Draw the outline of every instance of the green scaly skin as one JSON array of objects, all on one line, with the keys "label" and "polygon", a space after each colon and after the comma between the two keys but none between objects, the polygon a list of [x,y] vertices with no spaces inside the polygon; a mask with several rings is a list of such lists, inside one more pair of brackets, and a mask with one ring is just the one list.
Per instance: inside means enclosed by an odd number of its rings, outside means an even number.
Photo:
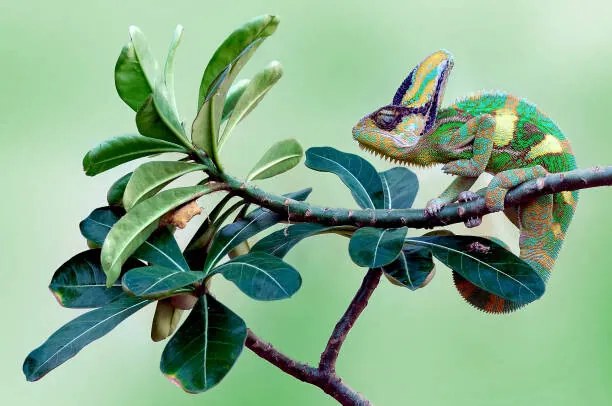
[{"label": "green scaly skin", "polygon": [[[429,56],[411,71],[396,93],[392,103],[366,116],[355,125],[352,134],[361,147],[394,162],[422,166],[441,164],[444,172],[458,177],[437,197],[428,202],[426,210],[427,215],[436,215],[443,206],[454,201],[466,201],[478,196],[469,190],[483,171],[495,175],[489,185],[477,193],[484,195],[488,208],[503,209],[505,196],[508,190],[522,183],[545,175],[550,172],[568,171],[576,168],[575,159],[568,142],[555,123],[529,102],[511,95],[499,92],[479,93],[457,101],[447,108],[440,108],[446,81],[453,65],[452,55],[445,51],[438,51]],[[546,281],[556,259],[575,209],[578,198],[578,192],[562,192],[552,195],[546,195],[526,204],[505,209],[504,213],[520,231],[520,257],[529,263]],[[510,312],[523,304],[505,300],[482,290],[454,273],[456,287],[467,301],[481,310],[494,313]],[[466,226],[471,227],[481,224],[479,217],[466,220]]]}]

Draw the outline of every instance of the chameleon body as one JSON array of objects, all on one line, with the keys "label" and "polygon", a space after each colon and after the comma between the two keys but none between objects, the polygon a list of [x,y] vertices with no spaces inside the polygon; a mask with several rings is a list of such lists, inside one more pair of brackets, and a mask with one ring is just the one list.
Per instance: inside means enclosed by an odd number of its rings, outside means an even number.
[{"label": "chameleon body", "polygon": [[[443,164],[443,172],[458,176],[441,195],[427,203],[426,214],[435,215],[445,205],[452,202],[470,200],[478,196],[469,190],[484,171],[495,176],[487,187],[477,193],[485,197],[486,205],[493,209],[503,209],[506,192],[519,184],[545,175],[550,172],[568,171],[577,167],[570,145],[555,123],[532,104],[520,98],[501,92],[483,92],[458,100],[448,107],[440,108],[446,81],[453,65],[452,55],[445,51],[436,51],[414,68],[400,86],[391,103],[362,118],[353,129],[353,136],[361,147],[394,162],[423,166]],[[577,192],[563,192],[552,195],[546,195],[519,206],[506,208],[503,212],[520,231],[520,256],[546,280],[556,259],[575,209],[578,198]],[[482,310],[495,313],[509,312],[518,308],[521,304],[502,299],[475,286],[455,273],[454,278],[455,284],[461,294],[469,303]],[[466,220],[468,228],[480,224],[479,217]]]}]

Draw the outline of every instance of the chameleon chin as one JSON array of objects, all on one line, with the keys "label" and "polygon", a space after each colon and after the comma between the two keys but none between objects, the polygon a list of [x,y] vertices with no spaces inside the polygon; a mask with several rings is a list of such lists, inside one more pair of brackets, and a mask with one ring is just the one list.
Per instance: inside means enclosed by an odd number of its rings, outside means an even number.
[{"label": "chameleon chin", "polygon": [[[480,92],[456,101],[448,107],[440,108],[448,76],[453,66],[453,57],[448,51],[440,50],[428,56],[409,73],[396,92],[391,103],[378,109],[362,118],[353,128],[353,137],[362,148],[393,162],[421,166],[443,164],[442,171],[458,176],[440,195],[427,203],[426,213],[434,217],[447,203],[470,200],[483,194],[487,205],[490,209],[503,209],[505,196],[508,190],[522,183],[545,175],[550,172],[568,171],[576,168],[576,162],[568,141],[554,122],[526,100],[501,92]],[[520,257],[535,269],[544,280],[548,278],[574,213],[579,194],[575,191],[543,196],[517,207],[505,208],[504,213],[520,232]],[[519,308],[521,304],[502,299],[479,288],[455,274],[455,285],[465,299],[479,309],[496,313],[508,312]],[[495,175],[489,185],[475,194],[469,190],[483,171]],[[466,220],[466,226],[473,227],[480,224],[479,217]]]}]

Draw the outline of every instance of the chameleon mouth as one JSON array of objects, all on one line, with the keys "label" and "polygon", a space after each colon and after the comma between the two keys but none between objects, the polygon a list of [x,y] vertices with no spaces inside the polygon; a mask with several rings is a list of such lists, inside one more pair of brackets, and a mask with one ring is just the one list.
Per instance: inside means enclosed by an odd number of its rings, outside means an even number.
[{"label": "chameleon mouth", "polygon": [[390,157],[381,153],[378,151],[370,147],[358,142],[358,144],[361,149],[370,153],[391,163],[395,163],[395,164],[408,166],[407,163],[396,158]]}]

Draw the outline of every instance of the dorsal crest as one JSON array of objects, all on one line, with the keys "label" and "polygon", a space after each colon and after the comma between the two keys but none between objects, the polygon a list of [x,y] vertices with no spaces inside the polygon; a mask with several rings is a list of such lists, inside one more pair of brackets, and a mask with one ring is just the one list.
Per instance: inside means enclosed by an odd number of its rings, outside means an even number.
[{"label": "dorsal crest", "polygon": [[426,117],[425,134],[429,131],[434,124],[438,109],[440,105],[448,76],[453,66],[453,59],[451,54],[443,49],[430,55],[414,68],[402,83],[396,92],[392,103],[393,105],[404,106],[419,112]]}]

